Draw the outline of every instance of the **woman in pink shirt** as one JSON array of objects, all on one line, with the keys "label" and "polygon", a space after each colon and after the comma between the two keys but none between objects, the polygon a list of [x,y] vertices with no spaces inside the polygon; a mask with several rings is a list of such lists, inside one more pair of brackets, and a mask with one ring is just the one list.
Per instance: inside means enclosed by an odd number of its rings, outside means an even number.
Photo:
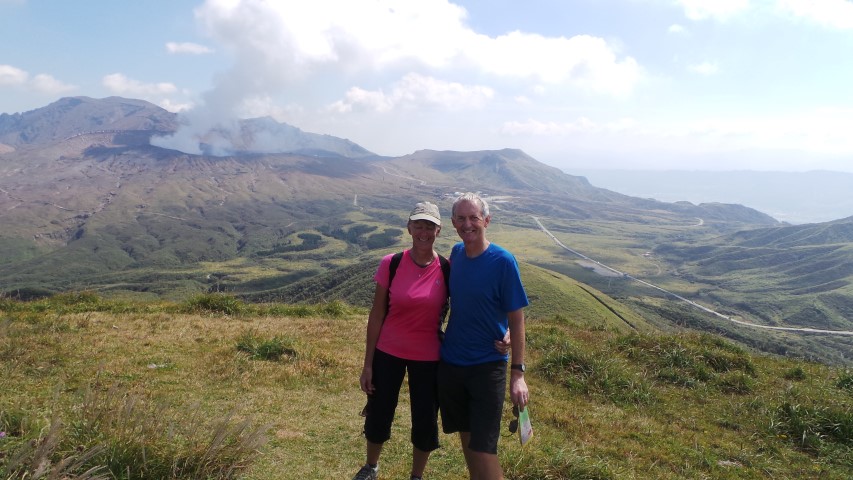
[{"label": "woman in pink shirt", "polygon": [[439,357],[440,342],[438,333],[441,315],[447,299],[447,290],[439,256],[433,249],[433,245],[442,228],[438,206],[428,202],[416,204],[409,217],[407,229],[412,238],[412,247],[404,251],[393,277],[393,281],[389,280],[392,254],[383,258],[374,277],[376,284],[373,305],[368,320],[364,364],[360,380],[361,389],[368,395],[364,432],[367,442],[367,461],[353,480],[369,480],[377,478],[378,462],[383,445],[390,437],[391,428],[402,382],[407,372],[412,416],[411,439],[413,446],[411,479],[421,479],[431,451],[438,448],[436,373]]}]

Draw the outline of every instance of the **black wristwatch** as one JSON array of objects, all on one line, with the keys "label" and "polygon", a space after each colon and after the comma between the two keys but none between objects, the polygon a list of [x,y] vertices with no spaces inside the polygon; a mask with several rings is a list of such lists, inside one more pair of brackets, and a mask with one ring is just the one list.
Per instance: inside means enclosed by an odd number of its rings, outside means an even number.
[{"label": "black wristwatch", "polygon": [[516,370],[520,370],[523,374],[526,370],[525,364],[521,363],[522,364],[511,364],[510,368]]}]

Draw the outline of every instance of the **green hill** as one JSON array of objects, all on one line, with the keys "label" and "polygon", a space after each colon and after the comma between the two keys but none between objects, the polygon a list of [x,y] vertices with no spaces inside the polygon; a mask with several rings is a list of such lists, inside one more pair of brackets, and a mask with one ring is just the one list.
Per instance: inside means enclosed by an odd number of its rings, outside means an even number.
[{"label": "green hill", "polygon": [[[364,458],[360,411],[365,400],[357,385],[361,364],[366,311],[335,304],[296,306],[242,303],[229,296],[209,295],[181,303],[127,303],[79,293],[31,302],[0,300],[0,433],[0,477],[30,479],[38,467],[57,478],[93,478],[91,467],[108,466],[117,478],[169,478],[320,479],[352,476]],[[551,273],[524,266],[534,301],[528,314],[528,371],[534,439],[524,447],[506,430],[501,438],[500,458],[509,479],[737,479],[796,478],[848,479],[853,471],[853,417],[850,410],[853,380],[849,370],[755,353],[712,334],[647,334],[625,327],[621,306],[578,283],[546,281]],[[382,478],[398,478],[409,473],[408,402],[403,394],[392,436],[383,453]],[[468,478],[456,437],[441,435],[442,448],[433,454],[426,474],[448,480]],[[505,409],[504,428],[512,415]]]}]

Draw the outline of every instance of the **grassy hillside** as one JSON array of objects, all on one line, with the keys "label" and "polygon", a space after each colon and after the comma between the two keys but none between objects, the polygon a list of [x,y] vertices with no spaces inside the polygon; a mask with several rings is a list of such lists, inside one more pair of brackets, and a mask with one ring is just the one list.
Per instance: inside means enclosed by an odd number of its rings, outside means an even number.
[{"label": "grassy hillside", "polygon": [[[123,303],[81,293],[32,302],[0,301],[0,432],[0,478],[31,478],[38,459],[52,458],[52,471],[63,478],[97,478],[81,474],[95,465],[110,465],[118,478],[349,478],[363,459],[360,410],[365,398],[356,385],[361,363],[366,312],[336,303],[290,307],[279,304],[244,304],[231,297],[210,294],[181,303]],[[500,457],[509,479],[734,479],[801,478],[848,479],[853,472],[853,371],[751,353],[713,335],[643,333],[623,328],[622,305],[577,283],[533,302],[551,305],[529,312],[528,358],[534,440],[523,448],[507,431],[501,440]],[[383,455],[381,478],[400,478],[408,473],[408,405],[404,394],[392,438]],[[443,447],[434,454],[427,471],[430,478],[466,479],[462,457],[455,437],[441,435]],[[526,266],[524,274],[536,278],[537,272]],[[14,460],[21,469],[9,471]],[[504,425],[512,417],[507,407]]]}]

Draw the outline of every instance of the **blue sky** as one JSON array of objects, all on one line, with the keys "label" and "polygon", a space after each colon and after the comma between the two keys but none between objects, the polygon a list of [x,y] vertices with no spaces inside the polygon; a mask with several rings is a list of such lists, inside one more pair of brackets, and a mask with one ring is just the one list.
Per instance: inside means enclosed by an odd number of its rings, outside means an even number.
[{"label": "blue sky", "polygon": [[232,119],[269,115],[304,130],[347,138],[380,155],[404,155],[421,149],[460,150],[520,148],[539,160],[571,173],[573,168],[724,170],[739,169],[801,171],[819,169],[853,171],[853,2],[846,0],[475,0],[274,1],[248,0],[76,1],[0,0],[0,112],[15,113],[42,107],[64,96],[120,96],[144,99],[185,115],[188,126],[167,145],[192,152],[195,133]]}]

